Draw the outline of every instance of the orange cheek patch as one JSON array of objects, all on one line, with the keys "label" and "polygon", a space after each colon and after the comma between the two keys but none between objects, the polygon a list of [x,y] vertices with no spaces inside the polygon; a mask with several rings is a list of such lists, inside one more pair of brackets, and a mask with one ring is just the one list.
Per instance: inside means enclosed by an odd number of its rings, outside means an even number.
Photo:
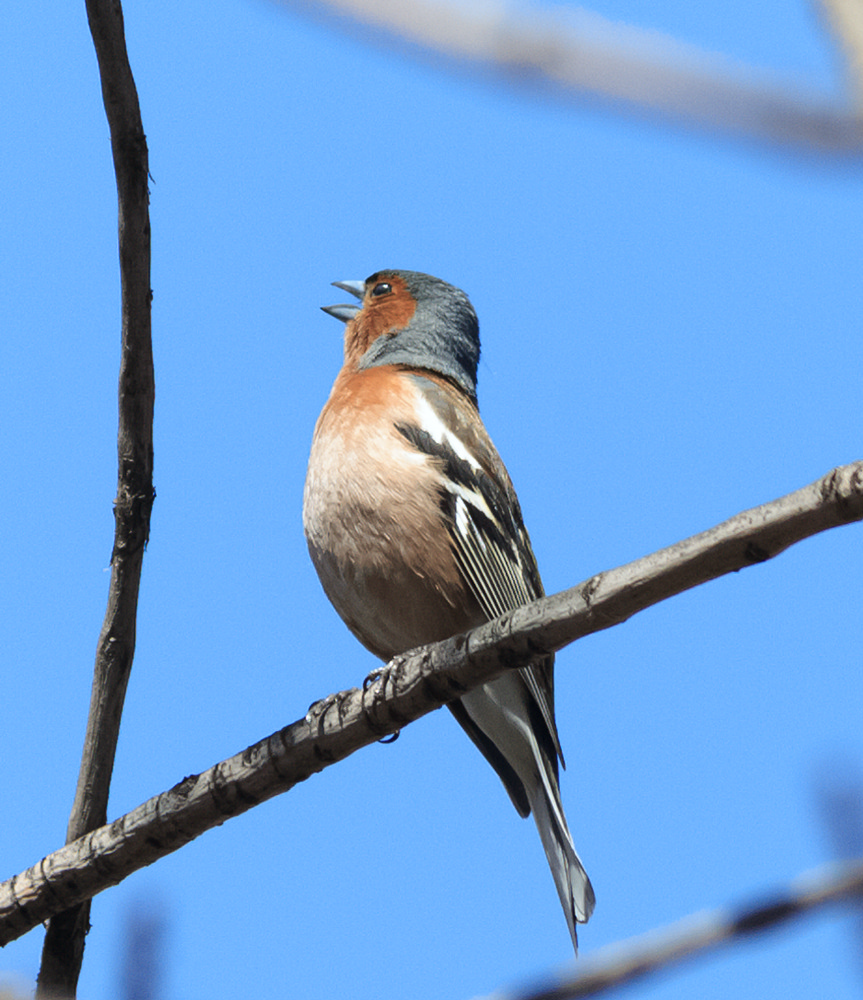
[{"label": "orange cheek patch", "polygon": [[416,303],[401,278],[384,274],[380,275],[380,280],[387,280],[392,286],[393,292],[378,299],[367,292],[362,310],[357,318],[349,323],[346,332],[346,363],[354,367],[372,343],[387,332],[402,330],[410,321],[416,312]]},{"label": "orange cheek patch", "polygon": [[416,301],[409,293],[402,280],[393,278],[391,282],[394,292],[379,299],[368,297],[364,312],[368,311],[373,331],[373,335],[369,341],[369,345],[379,336],[389,330],[402,330],[410,321],[416,312]]}]

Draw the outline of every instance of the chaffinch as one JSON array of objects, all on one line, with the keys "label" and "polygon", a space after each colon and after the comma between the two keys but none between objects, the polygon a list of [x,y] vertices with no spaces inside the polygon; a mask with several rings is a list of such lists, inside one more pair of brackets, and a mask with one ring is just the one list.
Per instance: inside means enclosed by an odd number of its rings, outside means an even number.
[{"label": "chaffinch", "polygon": [[[480,345],[477,315],[464,292],[430,275],[402,270],[383,270],[365,280],[333,283],[361,300],[361,305],[324,306],[324,311],[345,322],[344,363],[316,425],[304,493],[304,526],[311,557],[327,596],[351,631],[371,652],[385,661],[407,650],[462,633],[544,595],[542,583],[511,480],[479,416],[476,389]],[[576,923],[587,921],[594,907],[595,894],[572,842],[558,788],[558,759],[563,759],[554,717],[553,656],[542,657],[526,668],[503,675],[449,705],[451,712],[498,774],[520,816],[533,814],[576,947]]]}]

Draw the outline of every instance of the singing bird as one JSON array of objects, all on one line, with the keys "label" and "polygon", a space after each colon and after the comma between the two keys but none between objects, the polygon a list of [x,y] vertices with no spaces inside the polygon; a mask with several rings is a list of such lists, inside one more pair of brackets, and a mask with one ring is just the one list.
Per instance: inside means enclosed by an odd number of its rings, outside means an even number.
[{"label": "singing bird", "polygon": [[[382,270],[361,281],[333,282],[362,303],[323,308],[345,324],[344,363],[315,427],[304,493],[304,527],[311,557],[327,597],[358,640],[383,661],[410,649],[462,633],[544,595],[542,583],[512,482],[479,416],[476,388],[480,349],[478,319],[466,293],[431,275],[405,270]],[[576,949],[576,923],[588,921],[595,903],[594,891],[572,841],[560,797],[557,762],[563,760],[554,714],[552,654],[471,691],[448,708],[500,777],[519,815],[533,814]]]}]

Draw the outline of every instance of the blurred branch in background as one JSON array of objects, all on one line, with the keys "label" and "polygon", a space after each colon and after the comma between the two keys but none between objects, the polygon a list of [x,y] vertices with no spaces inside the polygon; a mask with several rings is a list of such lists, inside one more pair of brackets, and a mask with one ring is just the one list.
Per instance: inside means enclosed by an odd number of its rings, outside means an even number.
[{"label": "blurred branch in background", "polygon": [[863,890],[863,860],[799,877],[788,891],[733,911],[718,910],[692,916],[664,930],[653,931],[641,937],[602,949],[588,956],[580,965],[578,973],[546,988],[513,996],[510,1000],[569,1000],[597,996],[654,973],[776,927],[808,914],[821,907],[858,898]]},{"label": "blurred branch in background", "polygon": [[122,983],[118,995],[126,1000],[157,1000],[162,994],[162,985],[164,977],[164,957],[166,934],[166,921],[161,907],[148,900],[140,900],[128,911],[123,946]]},{"label": "blurred branch in background", "polygon": [[[816,801],[828,837],[831,850],[838,861],[847,863],[853,858],[863,856],[863,774],[857,765],[847,759],[835,758],[826,762],[819,768],[815,782]],[[860,969],[863,973],[863,897],[859,897],[857,903],[854,926],[854,945]]]},{"label": "blurred branch in background", "polygon": [[[859,160],[863,154],[863,124],[859,99],[854,106],[842,107],[829,96],[810,93],[789,82],[780,82],[758,68],[742,66],[728,57],[703,51],[657,32],[607,20],[587,9],[522,7],[492,0],[460,5],[432,0],[324,0],[313,4],[300,0],[300,8],[333,14],[386,40],[404,43],[421,51],[504,76],[509,82],[545,87],[560,97],[598,98],[623,111],[663,117],[707,130],[736,135],[803,153],[815,153],[832,158]],[[848,54],[854,52],[858,71],[863,50],[863,14],[858,0],[822,0],[830,11],[830,22]]]},{"label": "blurred branch in background", "polygon": [[821,12],[834,35],[845,58],[847,84],[858,118],[863,114],[863,2],[859,0],[814,0],[816,6]]}]

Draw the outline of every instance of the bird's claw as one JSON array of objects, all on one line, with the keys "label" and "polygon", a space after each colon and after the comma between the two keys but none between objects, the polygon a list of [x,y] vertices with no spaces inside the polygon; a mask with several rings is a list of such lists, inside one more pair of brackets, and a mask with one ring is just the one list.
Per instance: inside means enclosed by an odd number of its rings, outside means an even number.
[{"label": "bird's claw", "polygon": [[[387,664],[374,668],[365,678],[363,684],[363,693],[367,692],[371,687],[379,681],[383,681],[382,693],[385,692],[386,684],[389,674],[389,665]],[[401,730],[397,730],[381,739],[377,742],[384,744],[389,744],[395,742],[398,738]]]},{"label": "bird's claw", "polygon": [[317,725],[318,731],[321,730],[326,713],[335,705],[339,705],[339,699],[337,694],[330,694],[324,698],[314,702],[310,705],[305,717],[306,723],[310,726]]},{"label": "bird's claw", "polygon": [[374,684],[380,680],[386,681],[388,670],[388,664],[372,669],[364,680],[363,685],[363,692],[366,692]]}]

